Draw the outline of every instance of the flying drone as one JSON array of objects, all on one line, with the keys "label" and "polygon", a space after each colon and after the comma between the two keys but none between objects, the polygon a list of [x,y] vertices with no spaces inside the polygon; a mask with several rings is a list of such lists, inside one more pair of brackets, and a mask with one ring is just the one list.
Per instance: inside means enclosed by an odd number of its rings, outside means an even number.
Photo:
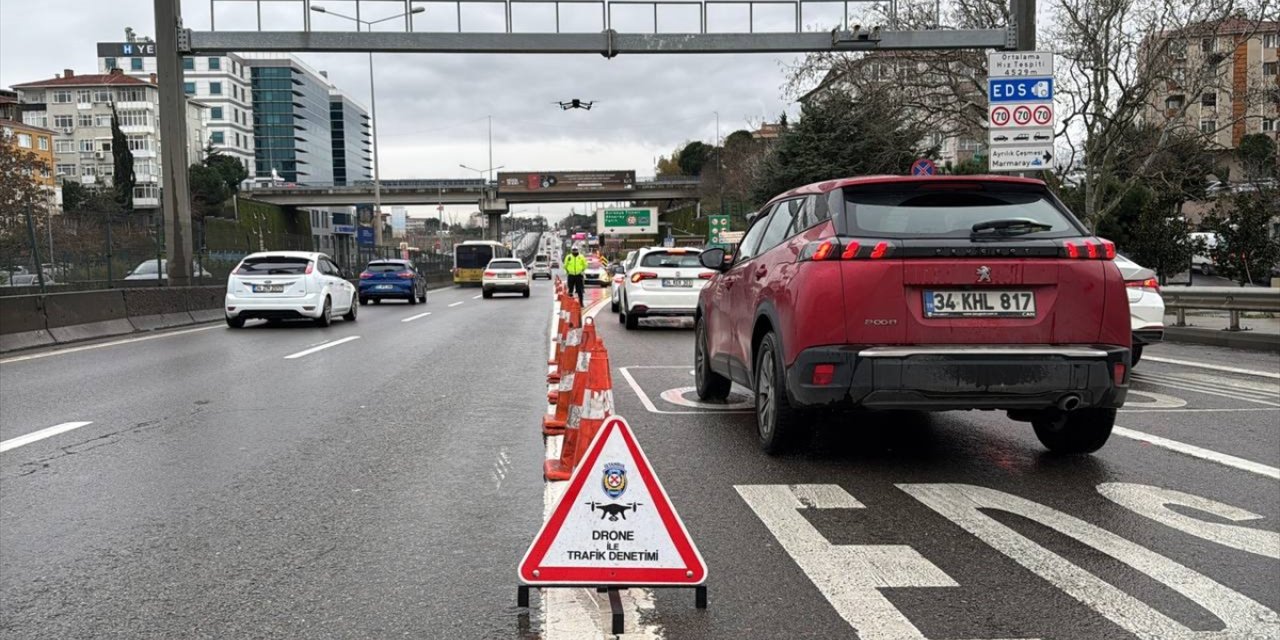
[{"label": "flying drone", "polygon": [[591,110],[596,101],[585,101],[576,98],[568,101],[559,101],[555,103],[559,105],[562,110],[566,111],[572,109],[578,109]]}]

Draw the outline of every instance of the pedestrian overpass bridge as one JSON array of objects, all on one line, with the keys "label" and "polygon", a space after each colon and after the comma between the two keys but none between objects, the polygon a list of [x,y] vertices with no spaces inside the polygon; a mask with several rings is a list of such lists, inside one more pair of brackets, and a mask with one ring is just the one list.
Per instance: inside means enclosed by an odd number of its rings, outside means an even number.
[{"label": "pedestrian overpass bridge", "polygon": [[[514,204],[590,202],[609,202],[698,199],[700,182],[698,177],[658,178],[637,179],[628,189],[621,185],[575,191],[566,191],[494,193],[498,186],[481,179],[393,179],[381,181],[380,198],[382,205],[475,205],[488,212],[503,210]],[[365,205],[374,203],[374,185],[371,180],[345,185],[323,184],[285,184],[255,185],[244,191],[245,196],[283,206],[312,207]]]}]

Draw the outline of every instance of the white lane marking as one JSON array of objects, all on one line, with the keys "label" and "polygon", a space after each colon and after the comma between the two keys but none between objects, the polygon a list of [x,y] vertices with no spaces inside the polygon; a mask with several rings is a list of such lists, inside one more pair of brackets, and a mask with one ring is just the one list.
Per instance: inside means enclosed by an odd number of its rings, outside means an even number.
[{"label": "white lane marking", "polygon": [[1159,386],[1164,386],[1181,390],[1201,393],[1230,399],[1247,401],[1274,407],[1280,407],[1280,403],[1275,402],[1276,395],[1263,390],[1258,390],[1236,387],[1228,384],[1214,385],[1202,382],[1188,381],[1177,377],[1167,376],[1153,376],[1149,374],[1139,374],[1135,373],[1132,381]]},{"label": "white lane marking", "polygon": [[[1177,562],[1088,522],[1022,497],[977,485],[940,484],[899,484],[895,486],[998,551],[1142,640],[1188,640],[1212,638],[1272,638],[1280,628],[1280,617],[1269,608]],[[1065,535],[1142,573],[1218,617],[1224,629],[1220,631],[1194,631],[1123,590],[997,521],[990,512],[998,511],[1022,517]]]},{"label": "white lane marking", "polygon": [[0,452],[2,452],[19,447],[66,432],[91,424],[91,421],[83,421],[79,422],[67,422],[24,435],[0,442]]},{"label": "white lane marking", "polygon": [[1202,363],[1198,362],[1144,355],[1143,361],[1157,362],[1225,372],[1271,378],[1280,379],[1280,373],[1255,370]]},{"label": "white lane marking", "polygon": [[286,356],[285,359],[294,359],[301,358],[314,353],[342,344],[359,339],[361,336],[350,336],[348,337],[321,344],[317,346]]},{"label": "white lane marking", "polygon": [[[671,411],[660,409],[656,406],[632,375],[628,369],[655,368],[672,368],[683,369],[684,366],[673,367],[667,366],[635,366],[631,367],[620,367],[618,371],[631,387],[647,410],[652,413],[671,415],[687,415],[710,414],[716,413],[721,414],[749,413],[754,410],[730,409],[687,411]],[[754,406],[754,399],[751,406]]]},{"label": "white lane marking", "polygon": [[874,545],[832,544],[800,511],[818,509],[864,509],[863,505],[839,485],[735,485],[734,488],[781,546],[837,612],[863,640],[925,640],[925,636],[911,622],[884,594],[880,589],[912,587],[929,588],[960,586],[956,581],[910,546],[879,544]]},{"label": "white lane marking", "polygon": [[1112,434],[1144,442],[1180,453],[1225,465],[1275,479],[1280,481],[1280,468],[1270,466],[1237,457],[1139,431],[1121,427],[1114,427]]},{"label": "white lane marking", "polygon": [[472,297],[473,301],[475,299],[479,299],[483,296],[481,295],[476,295]]},{"label": "white lane marking", "polygon": [[660,398],[669,403],[681,406],[712,411],[748,411],[754,409],[754,402],[749,399],[745,401],[718,403],[705,402],[688,398],[687,395],[695,391],[697,387],[680,387],[664,391],[660,394]]},{"label": "white lane marking", "polygon": [[1228,547],[1280,560],[1280,532],[1271,531],[1207,521],[1170,510],[1169,505],[1182,506],[1235,522],[1261,520],[1262,516],[1241,508],[1199,496],[1161,487],[1130,483],[1111,482],[1098,485],[1097,491],[1114,502],[1150,519],[1188,534]]},{"label": "white lane marking", "polygon": [[[1126,406],[1134,406],[1139,408],[1156,409],[1174,409],[1184,407],[1188,404],[1184,399],[1173,396],[1151,392],[1142,391],[1130,388],[1126,402]],[[1133,402],[1134,396],[1150,398],[1151,402]]]},{"label": "white lane marking", "polygon": [[450,308],[458,306],[464,304],[464,301],[459,301],[448,305]]},{"label": "white lane marking", "polygon": [[495,490],[500,491],[501,485],[507,474],[510,468],[510,459],[506,447],[500,447],[497,457],[491,472],[491,476],[495,483]]},{"label": "white lane marking", "polygon": [[196,328],[173,331],[133,338],[124,339],[101,343],[55,350],[46,352],[0,359],[0,364],[6,364],[68,354],[97,349],[182,335],[222,328],[220,324]]},{"label": "white lane marking", "polygon": [[431,312],[426,312],[418,314],[402,319],[401,322],[405,323],[428,316],[432,314]]},{"label": "white lane marking", "polygon": [[[1140,413],[1169,412],[1269,412],[1280,411],[1280,408],[1251,407],[1247,408],[1236,408],[1214,409],[1210,408],[1174,409],[1136,409],[1122,408],[1119,412]],[[1131,388],[1130,393],[1134,393]]]}]

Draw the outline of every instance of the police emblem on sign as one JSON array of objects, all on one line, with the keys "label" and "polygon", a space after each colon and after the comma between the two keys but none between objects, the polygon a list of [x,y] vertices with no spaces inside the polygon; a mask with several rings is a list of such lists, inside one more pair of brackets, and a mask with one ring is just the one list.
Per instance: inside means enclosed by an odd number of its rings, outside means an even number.
[{"label": "police emblem on sign", "polygon": [[606,495],[612,499],[616,499],[622,496],[625,491],[627,486],[626,471],[625,465],[621,463],[606,463],[603,468],[602,477],[602,487]]}]

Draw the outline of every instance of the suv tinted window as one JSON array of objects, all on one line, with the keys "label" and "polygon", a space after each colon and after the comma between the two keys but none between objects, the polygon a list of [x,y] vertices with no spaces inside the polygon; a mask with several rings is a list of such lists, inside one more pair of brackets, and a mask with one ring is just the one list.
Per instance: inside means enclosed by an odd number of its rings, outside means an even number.
[{"label": "suv tinted window", "polygon": [[971,183],[907,184],[891,184],[867,186],[844,189],[846,226],[848,234],[896,238],[919,237],[941,238],[954,237],[969,238],[974,223],[1011,218],[1028,218],[1052,226],[1049,230],[1024,234],[1036,238],[1057,238],[1077,235],[1079,231],[1068,215],[1057,206],[1041,188],[975,182]]},{"label": "suv tinted window", "polygon": [[500,260],[498,261],[494,261],[489,264],[489,268],[502,269],[518,269],[523,268],[523,264],[516,260]]},{"label": "suv tinted window", "polygon": [[310,261],[306,258],[300,257],[269,256],[263,257],[246,259],[235,272],[239,275],[301,275],[305,273],[306,268]]},{"label": "suv tinted window", "polygon": [[803,205],[804,199],[794,199],[779,203],[773,216],[763,234],[757,254],[761,254],[778,245],[786,238],[794,215]]},{"label": "suv tinted window", "polygon": [[792,230],[796,233],[808,229],[829,219],[830,215],[826,194],[821,195],[812,195],[807,197],[804,202],[804,208],[793,224]]},{"label": "suv tinted window", "polygon": [[759,240],[770,220],[770,214],[774,208],[771,208],[764,211],[756,218],[740,244],[736,261],[739,262],[746,260],[756,255],[756,248],[759,244]]},{"label": "suv tinted window", "polygon": [[662,268],[700,268],[699,252],[690,251],[677,253],[662,251],[656,251],[645,254],[640,263],[641,267]]},{"label": "suv tinted window", "polygon": [[397,272],[411,268],[403,263],[393,262],[376,262],[368,264],[366,271],[373,273]]}]

